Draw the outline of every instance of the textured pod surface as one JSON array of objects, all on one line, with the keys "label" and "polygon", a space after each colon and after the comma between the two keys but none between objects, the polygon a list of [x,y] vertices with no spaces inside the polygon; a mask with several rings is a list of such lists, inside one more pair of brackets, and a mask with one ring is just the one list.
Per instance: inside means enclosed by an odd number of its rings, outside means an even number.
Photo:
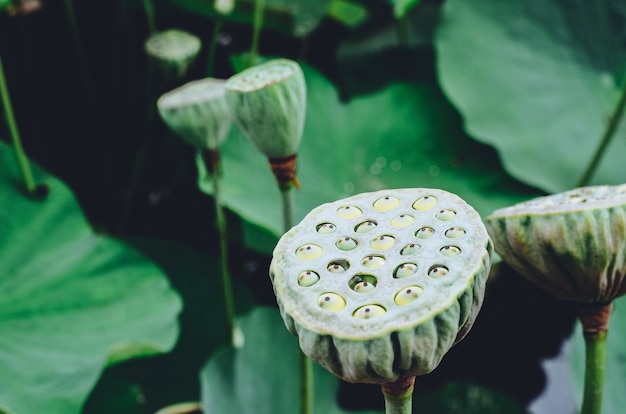
[{"label": "textured pod surface", "polygon": [[279,158],[295,154],[300,143],[304,126],[306,111],[306,86],[304,76],[300,67],[296,62],[285,59],[277,59],[247,69],[229,79],[226,84],[226,97],[237,123],[246,137],[264,154],[269,158]]},{"label": "textured pod surface", "polygon": [[506,262],[531,281],[556,297],[583,303],[607,303],[626,293],[624,278],[626,271],[626,185],[614,186],[596,186],[580,188],[557,194],[535,199],[497,210],[486,219],[487,228],[493,240],[497,251]]},{"label": "textured pod surface", "polygon": [[216,150],[225,139],[232,126],[232,117],[225,98],[225,80],[210,78],[206,78],[201,80],[193,81],[162,95],[157,102],[159,113],[166,124],[175,132],[188,142],[198,148],[203,149]]},{"label": "textured pod surface", "polygon": [[[280,310],[287,328],[299,338],[300,346],[306,355],[346,381],[364,383],[388,383],[408,375],[424,375],[435,369],[447,351],[468,332],[482,304],[485,284],[491,264],[492,245],[486,230],[477,212],[454,194],[435,189],[398,189],[362,194],[317,207],[282,237],[275,248],[270,273]],[[314,283],[298,283],[303,272],[315,272]],[[338,241],[350,240],[350,249],[338,248]],[[443,254],[451,245],[455,248],[455,254]],[[429,229],[428,237],[420,239],[423,229]]]},{"label": "textured pod surface", "polygon": [[201,40],[196,36],[183,30],[172,29],[155,33],[148,38],[145,44],[146,54],[156,60],[166,77],[182,77],[186,72],[189,66],[197,56],[201,48]]}]

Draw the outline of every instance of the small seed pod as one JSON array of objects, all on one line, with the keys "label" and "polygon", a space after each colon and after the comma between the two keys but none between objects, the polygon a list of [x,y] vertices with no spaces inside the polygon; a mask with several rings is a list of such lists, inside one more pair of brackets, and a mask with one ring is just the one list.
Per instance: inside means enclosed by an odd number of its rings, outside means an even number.
[{"label": "small seed pod", "polygon": [[605,304],[626,293],[624,278],[626,274],[626,185],[584,187],[553,195],[542,197],[497,210],[486,218],[486,224],[498,252],[507,263],[528,279],[555,297],[584,304]]},{"label": "small seed pod", "polygon": [[187,70],[198,54],[201,48],[201,42],[199,38],[185,31],[176,29],[172,29],[152,34],[145,43],[145,49],[147,54],[156,61],[163,74],[165,79],[180,78],[186,74]]},{"label": "small seed pod", "polygon": [[190,82],[161,96],[157,103],[158,110],[164,122],[187,142],[199,149],[212,150],[217,150],[219,146],[226,138],[232,126],[232,117],[225,98],[224,80],[209,78]]},{"label": "small seed pod", "polygon": [[[388,384],[397,382],[412,376],[427,374],[437,367],[446,352],[468,332],[482,304],[486,279],[491,265],[492,243],[477,212],[454,194],[434,189],[399,189],[362,194],[317,207],[282,237],[275,248],[270,273],[281,314],[288,329],[297,336],[304,354],[348,382]],[[454,254],[441,254],[452,249],[445,232],[452,227],[462,229],[463,237],[454,238]],[[312,258],[302,257],[297,252],[303,246],[317,246],[319,255]],[[302,271],[318,274],[314,284],[302,284],[301,279]],[[352,249],[346,249],[337,243],[337,234],[354,243]],[[326,223],[333,223],[337,233],[324,233],[318,230]],[[416,234],[422,227],[432,230],[429,238],[419,238]],[[436,200],[438,208],[424,208],[422,200]],[[455,212],[446,221],[437,216],[442,210]],[[398,226],[394,218],[411,217],[411,221]],[[364,223],[377,223],[363,232]],[[360,214],[346,214],[346,205],[351,210]]]},{"label": "small seed pod", "polygon": [[304,76],[300,67],[296,62],[285,59],[277,59],[247,69],[229,79],[226,84],[226,97],[237,123],[245,136],[266,156],[271,159],[288,157],[295,154],[299,146],[303,131],[306,109],[306,86]]}]

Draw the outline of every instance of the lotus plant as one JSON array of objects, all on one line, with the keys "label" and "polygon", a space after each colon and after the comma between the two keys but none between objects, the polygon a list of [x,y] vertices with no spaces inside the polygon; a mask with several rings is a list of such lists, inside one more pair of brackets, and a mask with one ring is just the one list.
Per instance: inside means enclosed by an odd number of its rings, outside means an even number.
[{"label": "lotus plant", "polygon": [[624,278],[626,274],[626,185],[613,186],[595,186],[578,188],[566,192],[538,198],[495,211],[486,220],[487,227],[494,241],[496,250],[508,264],[529,280],[553,296],[578,303],[578,316],[582,326],[586,345],[585,386],[582,407],[582,414],[600,414],[604,376],[606,338],[612,300],[626,293]]},{"label": "lotus plant", "polygon": [[354,383],[373,383],[381,385],[387,413],[410,414],[415,377],[433,372],[450,348],[468,333],[482,305],[485,287],[492,260],[492,243],[478,213],[459,197],[444,190],[417,188],[378,191],[354,196],[317,207],[280,239],[273,253],[270,274],[279,307],[287,329],[299,338],[300,347],[305,354],[343,380]]},{"label": "lotus plant", "polygon": [[243,345],[243,338],[241,333],[236,327],[232,284],[227,267],[227,249],[226,222],[221,202],[220,181],[219,147],[225,140],[232,126],[232,116],[226,103],[225,96],[224,80],[209,78],[192,81],[161,96],[157,103],[159,113],[166,124],[184,140],[195,147],[200,152],[208,173],[213,176],[213,193],[215,204],[217,226],[220,237],[221,255],[221,269],[227,320],[231,335],[231,343],[237,347]]},{"label": "lotus plant", "polygon": [[165,79],[171,79],[182,78],[186,73],[190,65],[196,58],[201,48],[201,42],[197,36],[182,30],[173,29],[163,31],[154,33],[148,39],[145,44],[146,53],[155,61],[163,74]]}]

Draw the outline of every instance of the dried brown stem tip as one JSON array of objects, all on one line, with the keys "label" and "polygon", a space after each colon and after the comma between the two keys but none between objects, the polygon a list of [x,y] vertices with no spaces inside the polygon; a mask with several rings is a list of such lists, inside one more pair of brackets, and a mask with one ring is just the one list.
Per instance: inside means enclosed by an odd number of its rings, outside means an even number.
[{"label": "dried brown stem tip", "polygon": [[586,335],[591,334],[595,334],[608,331],[608,327],[612,303],[606,304],[579,305],[578,309],[578,317],[581,322],[583,329],[583,333]]},{"label": "dried brown stem tip", "polygon": [[383,392],[392,395],[397,395],[406,393],[413,390],[415,381],[415,376],[410,376],[402,378],[395,382],[387,383],[381,385]]},{"label": "dried brown stem tip", "polygon": [[206,170],[209,174],[214,175],[220,175],[220,153],[218,149],[213,150],[204,150],[200,153]]},{"label": "dried brown stem tip", "polygon": [[274,174],[278,184],[282,188],[286,188],[293,184],[296,188],[300,189],[300,183],[296,176],[296,153],[285,157],[275,158],[270,158],[269,161],[270,166]]}]

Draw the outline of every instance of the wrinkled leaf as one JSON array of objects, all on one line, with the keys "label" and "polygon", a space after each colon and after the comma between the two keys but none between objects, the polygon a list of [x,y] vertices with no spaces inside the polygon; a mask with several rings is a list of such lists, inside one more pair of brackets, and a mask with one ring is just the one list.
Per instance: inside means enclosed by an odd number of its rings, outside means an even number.
[{"label": "wrinkled leaf", "polygon": [[0,405],[17,414],[41,413],[68,414],[77,412],[106,364],[130,358],[170,350],[178,334],[176,317],[182,304],[160,269],[129,247],[110,238],[94,234],[84,218],[76,200],[63,183],[35,167],[36,175],[48,185],[50,193],[43,201],[26,198],[20,188],[13,150],[0,142],[0,284]]},{"label": "wrinkled leaf", "polygon": [[[315,70],[304,67],[308,92],[307,115],[302,143],[298,153],[298,174],[302,187],[296,194],[296,214],[298,221],[313,208],[321,204],[358,193],[388,188],[413,187],[434,187],[457,193],[482,214],[488,214],[496,208],[517,202],[530,197],[529,191],[504,174],[494,153],[487,147],[477,144],[463,134],[456,114],[436,87],[430,84],[395,84],[375,94],[360,97],[347,104],[341,103],[333,86]],[[223,162],[223,200],[226,205],[249,222],[267,229],[276,236],[283,234],[279,191],[266,160],[241,134],[238,128],[234,128],[221,150]],[[207,194],[212,191],[211,181],[199,162],[200,174],[199,185]]]},{"label": "wrinkled leaf", "polygon": [[[590,160],[616,104],[619,89],[626,73],[626,4],[621,0],[601,0],[591,3],[579,0],[540,1],[446,0],[437,38],[438,70],[445,91],[464,116],[468,132],[474,137],[497,148],[508,171],[520,180],[551,192],[564,191],[576,185]],[[592,182],[612,184],[624,182],[626,177],[623,166],[626,153],[625,132],[623,128],[608,149]]]},{"label": "wrinkled leaf", "polygon": [[[626,402],[626,395],[623,387],[626,376],[626,350],[624,346],[626,339],[626,299],[620,298],[614,301],[609,324],[609,329],[607,337],[606,367],[602,413],[607,414],[614,414],[623,412]],[[577,398],[577,406],[581,407],[584,383],[585,359],[585,343],[580,324],[577,324],[576,330],[573,335],[571,351],[571,363],[572,373],[571,380],[576,391],[574,394]]]}]

